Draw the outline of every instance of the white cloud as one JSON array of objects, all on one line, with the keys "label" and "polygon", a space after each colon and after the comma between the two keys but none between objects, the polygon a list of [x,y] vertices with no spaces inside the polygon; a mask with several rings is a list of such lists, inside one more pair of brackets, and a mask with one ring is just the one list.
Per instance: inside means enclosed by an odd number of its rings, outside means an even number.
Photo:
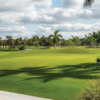
[{"label": "white cloud", "polygon": [[93,25],[87,24],[83,24],[77,23],[79,24],[62,24],[48,25],[42,25],[38,27],[37,26],[36,33],[37,35],[42,36],[42,35],[49,36],[49,35],[54,33],[55,30],[59,29],[60,30],[60,34],[62,34],[64,38],[70,38],[71,36],[72,35],[82,37],[84,37],[85,34],[92,33],[93,31],[97,31],[96,32],[100,29],[100,23],[92,24]]},{"label": "white cloud", "polygon": [[29,32],[26,27],[22,26],[0,26],[0,33],[3,33],[1,34],[0,35],[1,36],[5,38],[7,37],[5,36],[12,36],[13,38],[22,37],[30,37],[34,35],[36,33],[34,32]]},{"label": "white cloud", "polygon": [[[96,0],[95,4],[91,7],[93,8],[84,9],[83,6],[83,4],[84,0],[61,0],[63,4],[63,6],[61,7],[54,7],[53,4],[52,0],[0,0],[0,36],[4,37],[4,36],[8,35],[12,35],[14,37],[23,36],[23,37],[28,35],[29,37],[33,35],[34,34],[36,34],[40,36],[45,35],[47,36],[52,33],[57,29],[60,29],[62,34],[66,34],[68,31],[68,34],[76,34],[79,36],[83,36],[84,33],[89,32],[96,31],[100,29],[100,23],[95,22],[95,24],[82,24],[78,22],[81,21],[87,21],[88,23],[88,20],[100,20],[100,13],[99,7],[100,5],[99,0]],[[31,32],[26,29],[25,25],[38,25],[34,32]],[[74,22],[74,21],[78,24],[70,24],[70,22]],[[83,35],[80,35],[81,34]],[[68,36],[69,38],[69,35]]]}]

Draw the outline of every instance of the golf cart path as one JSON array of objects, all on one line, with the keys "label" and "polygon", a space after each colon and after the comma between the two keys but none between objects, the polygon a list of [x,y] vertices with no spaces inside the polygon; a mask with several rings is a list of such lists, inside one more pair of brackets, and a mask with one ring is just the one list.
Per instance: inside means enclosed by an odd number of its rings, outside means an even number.
[{"label": "golf cart path", "polygon": [[4,91],[0,91],[0,100],[51,100],[53,99],[40,98],[41,97],[30,96],[16,93],[8,92]]}]

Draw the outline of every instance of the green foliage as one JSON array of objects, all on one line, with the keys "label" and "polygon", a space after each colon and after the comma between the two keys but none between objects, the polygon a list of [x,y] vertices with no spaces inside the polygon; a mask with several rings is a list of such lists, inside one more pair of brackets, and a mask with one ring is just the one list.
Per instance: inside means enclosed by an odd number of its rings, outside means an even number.
[{"label": "green foliage", "polygon": [[91,7],[91,6],[94,2],[96,0],[84,0],[84,7]]},{"label": "green foliage", "polygon": [[21,41],[23,42],[20,44],[25,45],[26,44],[25,41]]},{"label": "green foliage", "polygon": [[41,41],[39,43],[40,46],[43,46],[44,43]]},{"label": "green foliage", "polygon": [[100,100],[100,80],[95,80],[97,81],[90,81],[87,86],[87,88],[83,90],[79,98],[79,100]]},{"label": "green foliage", "polygon": [[2,43],[4,42],[0,40],[0,45],[4,44]]},{"label": "green foliage", "polygon": [[97,62],[100,62],[100,58],[97,58]]},{"label": "green foliage", "polygon": [[25,46],[24,45],[20,45],[19,48],[19,50],[24,50],[25,48]]},{"label": "green foliage", "polygon": [[36,42],[35,45],[37,48],[39,46],[39,42]]},{"label": "green foliage", "polygon": [[51,41],[48,41],[46,44],[47,47],[49,48],[51,45],[52,44]]}]

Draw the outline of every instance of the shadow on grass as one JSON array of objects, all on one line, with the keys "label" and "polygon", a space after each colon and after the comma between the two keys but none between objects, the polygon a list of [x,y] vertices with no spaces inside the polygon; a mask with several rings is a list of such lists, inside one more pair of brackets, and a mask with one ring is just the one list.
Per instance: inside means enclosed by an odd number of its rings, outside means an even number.
[{"label": "shadow on grass", "polygon": [[[47,66],[38,67],[34,67],[28,68],[27,67],[18,69],[16,70],[6,70],[8,69],[4,70],[0,70],[0,77],[2,77],[10,75],[14,75],[22,73],[26,73],[30,75],[33,75],[33,79],[32,77],[30,78],[25,79],[24,81],[34,79],[39,79],[39,78],[43,80],[43,82],[47,82],[53,80],[55,80],[59,78],[63,78],[65,77],[69,78],[84,79],[93,79],[93,76],[96,77],[94,78],[100,77],[99,75],[95,75],[97,74],[100,73],[100,64],[88,63],[82,63],[84,64],[74,65],[63,65],[51,68]],[[39,77],[34,77],[37,76]],[[92,75],[93,73],[94,75]]]},{"label": "shadow on grass", "polygon": [[19,50],[0,50],[0,52],[10,52],[17,51]]}]

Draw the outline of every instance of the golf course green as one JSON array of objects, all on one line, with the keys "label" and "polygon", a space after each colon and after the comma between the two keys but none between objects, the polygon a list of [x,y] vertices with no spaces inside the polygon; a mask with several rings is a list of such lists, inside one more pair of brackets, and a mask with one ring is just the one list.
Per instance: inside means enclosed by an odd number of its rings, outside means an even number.
[{"label": "golf course green", "polygon": [[97,64],[96,61],[97,58],[100,57],[100,49],[88,48],[79,46],[77,47],[69,47],[71,48],[65,47],[57,47],[55,51],[52,46],[50,49],[46,49],[42,47],[33,47],[33,50],[15,51],[1,51],[0,54],[0,90],[8,91],[18,93],[24,94],[41,97],[48,98],[56,100],[77,100],[78,97],[80,92],[85,88],[86,88],[87,84],[90,80],[94,80],[94,78],[95,78],[99,79],[100,75],[100,64]]}]

